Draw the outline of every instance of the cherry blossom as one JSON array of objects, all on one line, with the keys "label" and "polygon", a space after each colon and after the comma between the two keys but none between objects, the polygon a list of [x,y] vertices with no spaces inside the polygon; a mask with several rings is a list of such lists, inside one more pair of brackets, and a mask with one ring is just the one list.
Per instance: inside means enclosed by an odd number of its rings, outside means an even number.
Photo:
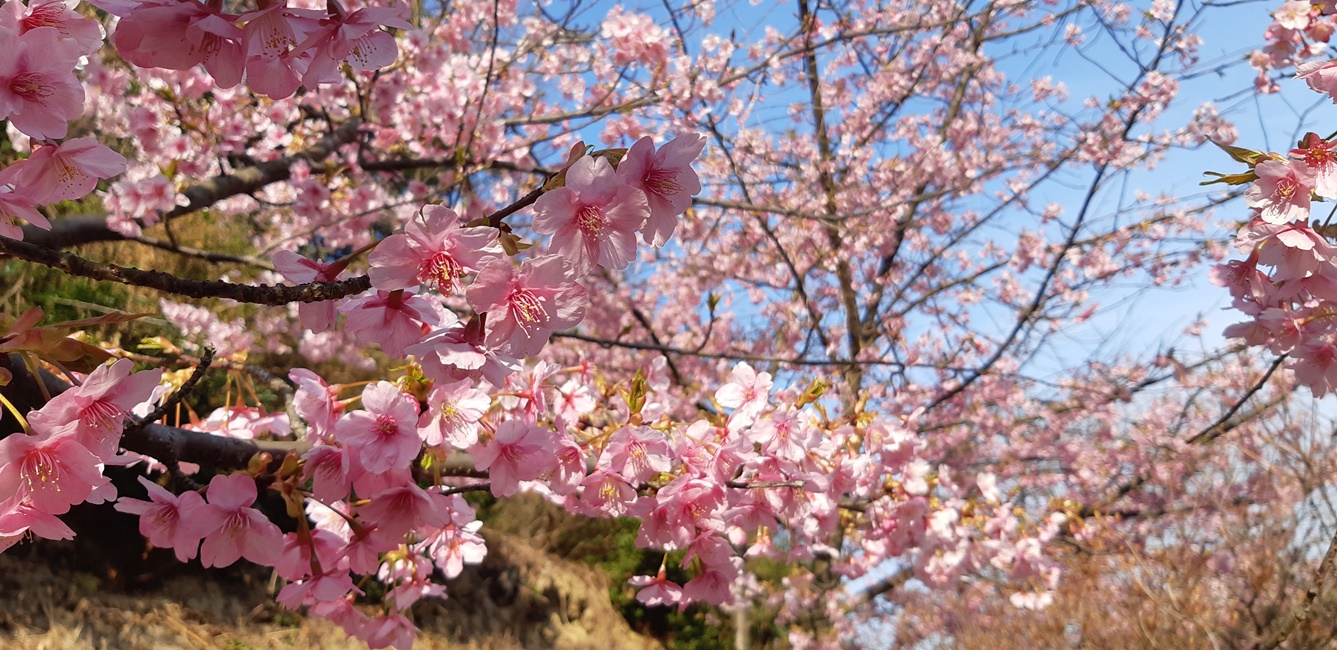
[{"label": "cherry blossom", "polygon": [[519,488],[519,482],[536,479],[552,469],[554,462],[550,452],[550,432],[517,420],[509,420],[499,425],[491,440],[477,445],[470,451],[479,470],[488,470],[492,494],[499,497],[513,495]]},{"label": "cherry blossom", "polygon": [[465,449],[477,443],[478,423],[491,406],[491,399],[484,393],[474,388],[471,382],[464,381],[435,385],[428,395],[428,409],[422,413],[418,426],[423,442],[432,447],[446,443],[459,449]]},{"label": "cherry blossom", "polygon": [[620,181],[607,159],[587,156],[579,159],[567,170],[565,185],[544,194],[535,203],[534,231],[553,235],[548,250],[570,260],[574,275],[583,276],[597,264],[612,269],[624,269],[635,256],[635,235],[650,214],[645,193]]},{"label": "cherry blossom", "polygon": [[201,64],[208,70],[217,85],[224,88],[235,86],[242,79],[242,31],[233,22],[233,18],[218,11],[218,3],[144,1],[100,0],[94,5],[122,18],[110,39],[127,61],[141,67],[159,67],[175,70],[187,70]]},{"label": "cherry blossom", "polygon": [[393,384],[382,381],[367,386],[362,393],[363,410],[354,411],[341,417],[336,424],[336,436],[339,441],[356,450],[360,464],[370,472],[381,472],[407,467],[418,454],[421,444],[416,429],[418,414],[417,406]]},{"label": "cherry blossom", "polygon": [[1298,161],[1288,162],[1270,160],[1259,163],[1255,169],[1259,178],[1244,196],[1248,206],[1259,208],[1261,217],[1269,223],[1280,224],[1303,218],[1308,215],[1310,204],[1310,194],[1314,187],[1315,173],[1306,163]]},{"label": "cherry blossom", "polygon": [[178,560],[183,562],[193,559],[197,554],[200,540],[211,531],[207,520],[198,516],[206,506],[204,499],[195,491],[186,491],[178,496],[143,477],[139,477],[139,481],[148,491],[149,501],[122,497],[115,504],[115,510],[140,516],[139,530],[154,545],[163,548],[172,548]]},{"label": "cherry blossom", "polygon": [[768,395],[773,382],[770,374],[765,372],[757,373],[747,362],[741,362],[732,369],[731,381],[720,387],[715,394],[715,399],[721,406],[734,409],[731,419],[741,428],[754,421],[766,404]]},{"label": "cherry blossom", "polygon": [[516,270],[507,259],[495,258],[486,262],[466,294],[471,305],[480,312],[486,312],[486,344],[490,347],[497,347],[516,357],[530,356],[542,348],[552,332],[570,328],[583,320],[587,303],[584,288],[573,281],[569,263],[562,256],[549,255],[536,258],[526,258]]},{"label": "cherry blossom", "polygon": [[56,27],[38,27],[18,35],[0,28],[0,47],[8,53],[0,65],[0,118],[7,118],[23,133],[38,139],[59,139],[66,137],[68,122],[79,117],[83,110],[84,92],[73,72],[80,53],[75,49],[61,45],[61,32]]},{"label": "cherry blossom", "polygon": [[6,23],[16,27],[15,31],[22,35],[32,30],[47,27],[54,28],[62,40],[73,40],[77,47],[77,51],[84,55],[93,55],[102,45],[103,33],[97,22],[83,16],[75,11],[76,3],[66,0],[31,0],[26,7],[20,0],[7,0],[0,10],[0,24]]},{"label": "cherry blossom", "polygon": [[414,218],[405,228],[405,232],[392,235],[381,242],[369,257],[370,268],[369,273],[373,286],[383,290],[407,289],[425,283],[444,293],[455,293],[459,288],[461,279],[468,273],[476,272],[478,264],[484,256],[501,252],[490,244],[497,236],[496,228],[480,227],[460,228],[458,215],[452,210],[438,205],[429,205],[424,208],[420,220]]},{"label": "cherry blossom", "polygon": [[36,435],[12,435],[0,440],[0,493],[29,502],[34,509],[50,514],[64,514],[72,506],[88,499],[95,489],[109,484],[109,480],[101,474],[102,465],[95,456],[79,443],[76,432],[69,427],[60,430]]},{"label": "cherry blossom", "polygon": [[216,475],[210,482],[206,494],[207,501],[196,515],[198,530],[204,530],[204,540],[200,550],[201,563],[207,567],[222,567],[230,565],[242,558],[261,564],[271,565],[279,558],[283,547],[283,538],[279,528],[258,511],[251,507],[258,495],[254,480],[246,475]]},{"label": "cherry blossom", "polygon": [[642,233],[645,243],[657,248],[664,246],[677,228],[677,217],[690,207],[692,197],[700,193],[702,188],[697,174],[690,166],[700,155],[705,145],[705,137],[699,134],[685,134],[677,137],[656,150],[651,138],[645,136],[634,143],[618,167],[617,174],[620,179],[642,190],[648,200],[649,214]]},{"label": "cherry blossom", "polygon": [[345,328],[350,334],[368,342],[378,343],[386,353],[395,357],[403,357],[407,347],[421,341],[424,333],[423,327],[439,324],[439,317],[424,298],[401,290],[391,291],[374,291],[371,295],[351,300],[338,307],[338,311],[347,315]]},{"label": "cherry blossom", "polygon": [[125,171],[126,161],[124,157],[87,136],[65,141],[59,145],[47,145],[36,148],[29,157],[20,164],[0,170],[0,184],[9,183],[21,188],[36,204],[43,205],[69,199],[78,199],[92,191],[98,180],[115,176]]}]

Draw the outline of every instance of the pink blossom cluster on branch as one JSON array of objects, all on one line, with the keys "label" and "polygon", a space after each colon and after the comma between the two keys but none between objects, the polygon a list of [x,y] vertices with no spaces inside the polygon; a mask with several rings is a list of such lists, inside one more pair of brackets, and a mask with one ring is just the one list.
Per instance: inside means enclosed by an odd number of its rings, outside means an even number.
[{"label": "pink blossom cluster on branch", "polygon": [[[244,559],[275,568],[285,605],[328,618],[377,647],[410,643],[412,603],[448,594],[445,583],[487,553],[464,491],[538,492],[576,515],[636,518],[639,545],[665,553],[660,571],[631,579],[647,605],[770,603],[799,647],[812,611],[831,619],[827,642],[853,633],[852,609],[896,588],[891,578],[861,595],[851,586],[898,566],[901,578],[1038,610],[1055,601],[1061,551],[1111,529],[1145,541],[1171,504],[1189,513],[1256,496],[1256,476],[1190,490],[1184,477],[1246,474],[1197,445],[1237,423],[1200,404],[1249,399],[1259,378],[1248,358],[1188,364],[1171,354],[1074,360],[1053,378],[1032,373],[1054,334],[1075,331],[1101,311],[1097,296],[1116,284],[1173,285],[1188,276],[1202,252],[1173,243],[1201,235],[1199,207],[1142,194],[1111,212],[1052,199],[1049,179],[1089,179],[1089,204],[1121,173],[1156,164],[1178,147],[1231,138],[1234,129],[1207,104],[1195,124],[1161,129],[1199,46],[1185,3],[1157,1],[1145,15],[1119,4],[1078,2],[1060,12],[1032,3],[799,3],[791,33],[772,25],[751,42],[703,32],[715,5],[666,6],[671,21],[617,6],[589,30],[518,3],[456,2],[431,17],[388,9],[301,8],[277,1],[229,15],[221,3],[109,2],[111,44],[49,83],[78,79],[98,136],[127,154],[120,168],[85,136],[58,143],[11,127],[16,156],[33,153],[0,174],[0,231],[50,248],[121,239],[228,268],[207,282],[259,293],[266,283],[353,286],[362,293],[268,308],[210,298],[198,305],[162,298],[159,311],[180,333],[179,359],[207,339],[234,368],[281,358],[293,415],[230,403],[175,430],[211,442],[256,441],[257,448],[295,451],[204,468],[151,448],[147,500],[121,498],[151,543],[216,567]],[[1084,23],[1128,44],[1129,61],[1110,94],[1069,100],[1061,79],[1014,79],[990,55],[1020,35],[1052,31],[1082,48]],[[1275,222],[1300,218],[1296,186],[1320,182],[1295,165],[1265,165],[1253,201]],[[70,499],[102,498],[103,454],[62,442],[44,476],[69,469]],[[60,537],[57,500],[27,496],[7,506],[2,533]],[[37,199],[76,198],[124,170],[98,198],[108,214],[60,219],[49,234]],[[219,224],[232,253],[190,248],[176,223]],[[791,563],[794,575],[766,587],[747,568],[756,556]],[[281,499],[298,530],[281,536],[254,505]],[[372,616],[355,585],[374,575],[390,595]],[[332,362],[365,374],[357,385],[293,365]],[[38,424],[4,449],[47,444]],[[54,42],[75,49],[87,27],[67,27]],[[1246,429],[1238,457],[1267,457]],[[64,5],[33,3],[32,15],[61,16]],[[788,115],[798,128],[772,128],[774,115]],[[0,334],[0,349],[32,333]]]},{"label": "pink blossom cluster on branch", "polygon": [[1212,281],[1230,290],[1233,307],[1251,318],[1226,328],[1225,335],[1284,356],[1297,381],[1320,396],[1337,391],[1337,324],[1333,317],[1337,294],[1337,249],[1322,231],[1326,225],[1310,219],[1316,200],[1337,200],[1337,143],[1310,132],[1288,154],[1270,154],[1231,147],[1227,148],[1234,159],[1251,167],[1246,173],[1220,176],[1213,181],[1248,186],[1243,198],[1254,214],[1236,235],[1235,246],[1246,258],[1215,266]]}]

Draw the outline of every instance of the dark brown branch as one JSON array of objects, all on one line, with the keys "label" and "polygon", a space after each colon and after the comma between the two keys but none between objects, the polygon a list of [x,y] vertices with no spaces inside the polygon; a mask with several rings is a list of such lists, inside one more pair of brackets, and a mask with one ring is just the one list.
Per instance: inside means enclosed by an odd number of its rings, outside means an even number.
[{"label": "dark brown branch", "polygon": [[[180,192],[187,198],[187,203],[161,214],[160,219],[165,222],[209,207],[222,200],[238,195],[252,193],[268,185],[291,178],[291,165],[299,161],[318,162],[330,156],[340,147],[357,139],[361,123],[354,120],[343,125],[308,148],[292,155],[241,168],[230,173],[217,175],[188,187]],[[65,248],[93,242],[123,240],[125,236],[107,227],[105,215],[89,215],[53,221],[50,232],[30,226],[24,228],[24,240],[33,244],[55,249]]]},{"label": "dark brown branch", "polygon": [[282,285],[248,285],[217,281],[204,281],[183,279],[163,272],[149,271],[93,261],[72,254],[54,250],[28,242],[0,237],[0,254],[40,264],[82,277],[138,286],[193,298],[223,298],[250,304],[283,305],[295,302],[316,302],[338,299],[370,289],[370,280],[366,275],[338,282],[316,282],[292,286]]},{"label": "dark brown branch", "polygon": [[183,398],[192,392],[214,360],[215,350],[213,346],[205,346],[205,352],[187,380],[155,409],[137,423],[126,428],[124,434],[129,434],[142,428],[147,424],[155,422],[163,418],[179,404]]},{"label": "dark brown branch", "polygon": [[500,228],[504,219],[535,203],[538,199],[545,191],[545,186],[541,186],[527,194],[515,202],[489,215],[486,219],[488,225],[495,228]]},{"label": "dark brown branch", "polygon": [[[122,448],[167,462],[188,462],[219,469],[245,469],[257,453],[266,452],[272,457],[271,469],[276,469],[289,451],[303,452],[310,447],[309,443],[295,442],[253,441],[229,438],[158,424],[151,423],[136,431],[127,431],[119,443]],[[2,355],[0,365],[14,375],[13,383],[5,387],[5,394],[22,413],[43,407],[44,402],[39,384],[18,355]],[[68,390],[70,386],[53,375],[42,371],[41,383],[54,395]],[[17,432],[18,426],[10,420],[0,420],[0,437]]]}]

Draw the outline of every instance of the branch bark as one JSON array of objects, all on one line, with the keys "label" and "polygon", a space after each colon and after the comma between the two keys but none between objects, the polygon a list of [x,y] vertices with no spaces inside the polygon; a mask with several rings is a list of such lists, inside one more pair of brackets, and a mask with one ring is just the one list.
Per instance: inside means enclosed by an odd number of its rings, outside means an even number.
[{"label": "branch bark", "polygon": [[[217,175],[186,188],[180,193],[188,199],[187,204],[162,213],[160,219],[165,222],[207,208],[220,201],[237,195],[252,193],[270,184],[290,178],[292,165],[299,161],[319,162],[330,156],[340,147],[356,140],[361,128],[361,121],[350,121],[306,149],[289,156],[238,169],[230,173]],[[94,242],[124,240],[125,236],[109,228],[104,213],[53,220],[51,231],[30,226],[24,227],[24,241],[53,249],[66,248]]]},{"label": "branch bark", "polygon": [[370,279],[365,275],[338,282],[315,282],[298,285],[248,285],[217,281],[188,280],[158,271],[150,271],[97,262],[28,242],[0,237],[0,257],[10,256],[51,267],[73,275],[154,289],[159,291],[195,298],[225,298],[245,303],[271,305],[284,305],[294,302],[318,302],[337,299],[363,292],[370,287]]},{"label": "branch bark", "polygon": [[[256,453],[267,452],[273,457],[271,468],[276,469],[289,450],[301,453],[311,446],[307,442],[254,441],[228,438],[155,423],[149,423],[137,429],[128,429],[120,442],[122,448],[160,460],[167,464],[174,462],[187,462],[218,469],[245,469]],[[43,371],[40,380],[32,375],[18,354],[0,355],[0,366],[13,374],[13,382],[4,388],[5,394],[22,413],[43,407],[45,401],[39,386],[39,380],[53,396],[69,389],[69,385],[57,377]],[[0,438],[20,431],[17,423],[11,419],[0,419]]]}]

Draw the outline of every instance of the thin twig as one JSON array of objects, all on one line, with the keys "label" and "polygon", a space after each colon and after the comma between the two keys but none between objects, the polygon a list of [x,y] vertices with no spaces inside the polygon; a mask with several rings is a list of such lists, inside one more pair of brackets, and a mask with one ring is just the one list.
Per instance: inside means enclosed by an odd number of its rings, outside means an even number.
[{"label": "thin twig", "polygon": [[147,424],[161,419],[178,406],[182,399],[191,393],[213,362],[215,350],[212,346],[206,345],[204,353],[190,376],[178,389],[174,391],[156,408],[146,416],[127,428],[126,433],[137,431]]}]

